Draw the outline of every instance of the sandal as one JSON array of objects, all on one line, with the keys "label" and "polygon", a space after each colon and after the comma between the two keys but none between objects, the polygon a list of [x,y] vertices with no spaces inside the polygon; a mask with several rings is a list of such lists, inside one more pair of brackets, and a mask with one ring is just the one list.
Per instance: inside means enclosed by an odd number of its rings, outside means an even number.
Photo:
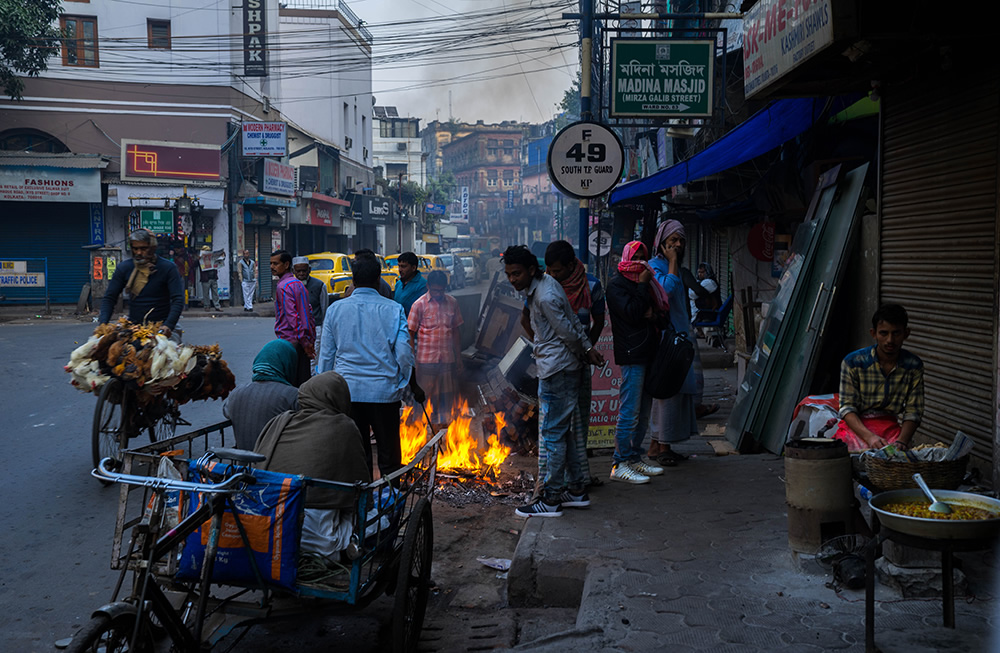
[{"label": "sandal", "polygon": [[718,404],[699,404],[696,409],[696,415],[697,419],[701,419],[718,411],[720,407]]},{"label": "sandal", "polygon": [[663,453],[656,457],[651,459],[656,462],[657,465],[664,467],[675,467],[678,463],[676,459],[670,457],[669,453]]},{"label": "sandal", "polygon": [[666,464],[665,461],[671,461],[675,464],[682,461],[688,460],[689,457],[671,449],[669,449],[659,454],[656,459],[659,464]]}]

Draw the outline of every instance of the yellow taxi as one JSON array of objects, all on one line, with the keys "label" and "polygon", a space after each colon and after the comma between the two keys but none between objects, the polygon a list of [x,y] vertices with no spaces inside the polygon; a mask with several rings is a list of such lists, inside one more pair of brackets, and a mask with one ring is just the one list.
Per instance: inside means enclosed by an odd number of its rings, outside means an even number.
[{"label": "yellow taxi", "polygon": [[310,262],[311,271],[310,276],[319,280],[327,286],[327,292],[339,298],[347,287],[352,281],[351,258],[345,254],[330,252],[323,252],[315,254],[305,255]]},{"label": "yellow taxi", "polygon": [[420,263],[419,268],[425,279],[430,271],[438,270],[444,273],[447,279],[447,286],[451,288],[451,271],[444,261],[441,255],[432,255],[428,254],[419,256]]},{"label": "yellow taxi", "polygon": [[388,270],[397,274],[398,276],[398,262],[399,254],[395,254],[384,258],[384,269],[388,269]]},{"label": "yellow taxi", "polygon": [[[376,254],[376,258],[379,260],[382,270],[382,277],[393,291],[395,288],[396,284],[399,279],[398,268],[398,263],[394,260],[392,265],[395,265],[394,269],[388,262],[388,259],[380,255]],[[398,257],[390,257],[395,259]]]}]

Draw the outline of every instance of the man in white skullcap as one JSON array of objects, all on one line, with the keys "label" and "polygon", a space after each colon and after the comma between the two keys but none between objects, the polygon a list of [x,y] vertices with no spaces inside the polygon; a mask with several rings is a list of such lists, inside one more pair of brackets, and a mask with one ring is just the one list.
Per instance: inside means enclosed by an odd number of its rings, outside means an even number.
[{"label": "man in white skullcap", "polygon": [[321,335],[321,328],[328,304],[328,296],[326,288],[323,282],[310,276],[311,266],[307,256],[298,256],[292,258],[292,270],[295,277],[302,282],[308,293],[309,304],[315,320],[316,342],[320,341]]}]

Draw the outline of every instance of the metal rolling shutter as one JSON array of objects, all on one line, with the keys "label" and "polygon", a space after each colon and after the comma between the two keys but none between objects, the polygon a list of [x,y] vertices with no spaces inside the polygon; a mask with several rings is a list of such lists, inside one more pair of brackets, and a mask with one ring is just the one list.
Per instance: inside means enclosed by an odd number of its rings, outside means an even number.
[{"label": "metal rolling shutter", "polygon": [[264,226],[259,227],[252,227],[256,232],[258,240],[258,260],[259,264],[258,285],[258,295],[261,301],[273,301],[273,295],[274,283],[272,279],[269,265],[272,251],[271,246],[271,235],[270,228]]},{"label": "metal rolling shutter", "polygon": [[947,92],[935,85],[923,84],[899,90],[885,100],[883,122],[883,158],[881,210],[880,301],[900,303],[909,311],[912,334],[905,346],[924,360],[926,409],[919,433],[950,442],[958,429],[976,440],[975,456],[992,459],[995,405],[994,369],[997,337],[996,273],[998,117],[1000,113],[1000,97],[995,84],[959,86]]},{"label": "metal rolling shutter", "polygon": [[[82,247],[89,242],[90,221],[88,204],[49,202],[0,202],[0,259],[48,258],[47,286],[51,303],[76,303],[84,284],[88,283],[89,253]],[[27,289],[5,288],[0,293],[6,296],[8,302],[44,304],[44,289]],[[29,271],[42,271],[42,262],[29,262]]]}]

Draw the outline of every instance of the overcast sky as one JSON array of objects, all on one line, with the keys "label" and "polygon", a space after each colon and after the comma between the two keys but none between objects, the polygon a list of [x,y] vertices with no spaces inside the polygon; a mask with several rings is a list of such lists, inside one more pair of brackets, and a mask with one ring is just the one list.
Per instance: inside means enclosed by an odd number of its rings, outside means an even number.
[{"label": "overcast sky", "polygon": [[576,2],[562,2],[566,7],[543,9],[561,0],[347,0],[347,4],[365,23],[374,36],[373,69],[373,91],[378,105],[396,105],[401,116],[420,117],[424,123],[433,119],[496,122],[509,120],[539,123],[550,119],[558,112],[557,106],[576,75],[579,57],[578,36],[572,23],[559,18],[563,11],[574,11]]}]

